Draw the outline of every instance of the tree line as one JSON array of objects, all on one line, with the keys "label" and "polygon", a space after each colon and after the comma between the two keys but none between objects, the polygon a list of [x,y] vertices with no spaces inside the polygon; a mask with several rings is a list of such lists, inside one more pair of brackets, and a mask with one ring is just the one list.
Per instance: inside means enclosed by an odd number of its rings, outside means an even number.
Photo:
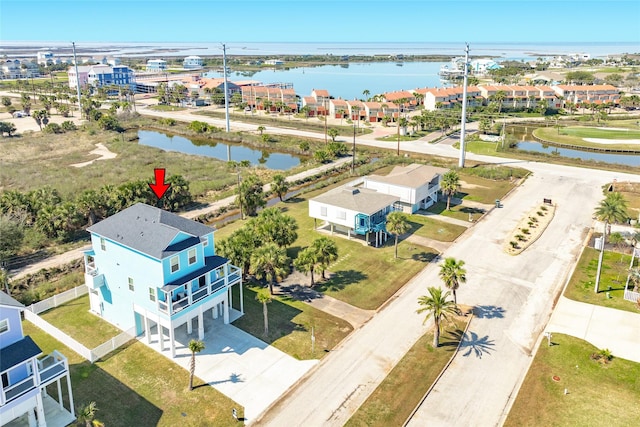
[{"label": "tree line", "polygon": [[0,193],[0,258],[15,256],[22,246],[26,228],[32,228],[47,238],[68,241],[73,239],[77,232],[136,203],[144,203],[172,211],[177,211],[193,201],[189,188],[189,184],[181,175],[173,175],[166,180],[171,186],[162,198],[158,199],[149,187],[150,180],[138,180],[125,183],[118,186],[106,185],[97,190],[86,190],[75,198],[65,199],[55,188],[45,187],[27,192],[21,192],[17,190],[10,190]]}]

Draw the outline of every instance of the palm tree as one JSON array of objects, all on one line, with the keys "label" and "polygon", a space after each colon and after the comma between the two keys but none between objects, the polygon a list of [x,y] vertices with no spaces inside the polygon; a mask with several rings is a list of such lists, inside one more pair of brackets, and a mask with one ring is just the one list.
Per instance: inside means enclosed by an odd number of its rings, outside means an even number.
[{"label": "palm tree", "polygon": [[196,354],[204,350],[205,346],[203,341],[191,339],[188,345],[189,350],[191,351],[190,370],[189,391],[193,390],[193,378],[195,373],[196,359]]},{"label": "palm tree", "polygon": [[449,290],[443,295],[441,289],[436,287],[428,287],[429,295],[425,295],[418,298],[418,302],[421,307],[417,311],[418,314],[425,312],[427,313],[423,323],[427,321],[431,316],[434,320],[435,327],[434,330],[434,337],[433,346],[437,348],[439,345],[439,338],[441,330],[441,324],[442,320],[448,320],[450,316],[456,315],[458,311],[454,302],[447,299],[450,294]]},{"label": "palm tree", "polygon": [[85,427],[102,427],[105,425],[100,421],[95,419],[95,414],[98,410],[97,406],[95,401],[92,401],[81,409],[78,414],[78,422],[81,426],[83,423]]},{"label": "palm tree", "polygon": [[503,104],[503,102],[506,97],[506,92],[502,90],[498,90],[497,92],[489,97],[489,100],[494,102],[497,104],[498,110],[498,114],[500,114]]},{"label": "palm tree", "polygon": [[308,247],[299,252],[298,257],[294,260],[294,264],[295,268],[304,273],[310,272],[311,277],[311,281],[310,286],[313,287],[315,283],[314,278],[314,273],[317,262],[316,253],[314,247]]},{"label": "palm tree", "polygon": [[443,175],[442,180],[440,185],[442,193],[447,196],[447,205],[446,209],[450,211],[450,201],[452,196],[459,190],[460,186],[460,180],[459,176],[456,171],[450,170]]},{"label": "palm tree", "polygon": [[387,231],[395,236],[395,254],[394,256],[397,260],[398,254],[398,240],[399,236],[409,231],[410,227],[406,216],[403,212],[399,211],[394,211],[388,215],[386,221],[386,225]]},{"label": "palm tree", "polygon": [[250,271],[257,279],[266,279],[269,285],[270,292],[273,296],[273,283],[287,274],[289,265],[289,259],[286,254],[286,250],[277,246],[275,243],[267,243],[267,244],[255,250],[251,256],[251,262]]},{"label": "palm tree", "polygon": [[257,127],[257,129],[261,136],[262,134],[263,136],[263,132],[267,129],[263,126],[261,125]]},{"label": "palm tree", "polygon": [[369,99],[370,91],[367,89],[366,88],[363,92],[363,95],[368,102]]},{"label": "palm tree", "polygon": [[325,270],[330,264],[338,259],[338,249],[336,243],[328,237],[321,237],[313,241],[312,246],[316,254],[316,259],[321,269],[321,275],[324,280],[325,278]]},{"label": "palm tree", "polygon": [[626,209],[627,209],[627,203],[621,193],[617,192],[611,192],[604,198],[596,208],[595,211],[596,218],[600,221],[604,222],[603,243],[603,247],[606,240],[606,236],[608,233],[608,226],[612,223],[621,223],[626,221],[628,217]]},{"label": "palm tree", "polygon": [[271,303],[272,299],[271,295],[266,292],[260,291],[256,293],[256,300],[261,303],[262,303],[263,307],[264,325],[264,334],[266,337],[269,333],[268,320],[268,314],[267,303]]},{"label": "palm tree", "polygon": [[289,185],[284,175],[280,174],[276,174],[273,178],[274,180],[271,186],[271,190],[279,196],[280,201],[283,201],[283,198],[287,193],[289,189]]},{"label": "palm tree", "polygon": [[465,262],[462,260],[459,261],[452,257],[448,257],[440,267],[439,276],[444,283],[446,287],[452,291],[454,299],[454,303],[457,307],[457,298],[456,291],[459,287],[460,284],[466,283],[466,269],[464,269]]}]

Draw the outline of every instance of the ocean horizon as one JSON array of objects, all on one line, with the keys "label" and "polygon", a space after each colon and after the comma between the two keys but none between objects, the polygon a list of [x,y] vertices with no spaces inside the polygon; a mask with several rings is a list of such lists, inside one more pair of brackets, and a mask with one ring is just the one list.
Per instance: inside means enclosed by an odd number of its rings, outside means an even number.
[{"label": "ocean horizon", "polygon": [[[365,56],[382,55],[436,55],[459,56],[464,54],[465,42],[390,42],[386,43],[356,42],[227,42],[227,55],[261,56],[272,55],[361,55]],[[628,53],[640,53],[640,42],[593,42],[589,43],[575,42],[505,42],[499,43],[469,41],[471,56],[487,56],[505,59],[521,59],[580,53],[586,53],[594,57],[603,57]],[[213,56],[222,54],[222,42],[88,42],[76,41],[76,49],[83,54],[137,57],[167,57],[192,55]],[[0,41],[0,55],[19,56],[11,51],[30,52],[45,49],[54,51],[59,50],[66,55],[71,48],[71,42],[59,41]]]}]

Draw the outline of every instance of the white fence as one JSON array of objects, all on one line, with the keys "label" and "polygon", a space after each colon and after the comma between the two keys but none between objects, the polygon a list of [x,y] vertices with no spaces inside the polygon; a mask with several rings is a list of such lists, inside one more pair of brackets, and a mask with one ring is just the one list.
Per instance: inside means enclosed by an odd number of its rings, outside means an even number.
[{"label": "white fence", "polygon": [[77,298],[88,293],[88,289],[85,285],[82,285],[53,296],[49,298],[33,304],[25,308],[28,310],[35,314],[38,314]]},{"label": "white fence", "polygon": [[635,302],[639,301],[640,299],[640,292],[634,292],[630,290],[625,290],[624,293],[624,299],[628,301]]},{"label": "white fence", "polygon": [[92,356],[92,352],[83,345],[43,319],[33,312],[26,310],[24,312],[25,319],[29,321],[73,350],[89,361],[93,362]]},{"label": "white fence", "polygon": [[38,316],[38,314],[84,295],[88,293],[88,288],[84,284],[75,288],[34,304],[28,306],[24,312],[25,319],[29,321],[55,338],[92,363],[125,344],[136,337],[135,327],[123,332],[122,332],[108,341],[91,350],[86,347],[62,331]]}]

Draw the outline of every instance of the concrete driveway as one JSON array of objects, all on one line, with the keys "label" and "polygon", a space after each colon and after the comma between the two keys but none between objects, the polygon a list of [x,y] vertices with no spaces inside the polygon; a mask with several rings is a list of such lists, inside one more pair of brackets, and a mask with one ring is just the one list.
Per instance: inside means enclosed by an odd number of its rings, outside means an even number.
[{"label": "concrete driveway", "polygon": [[[244,407],[245,423],[250,424],[262,412],[303,376],[311,368],[317,364],[317,360],[299,361],[236,327],[223,324],[222,319],[213,320],[210,312],[205,315],[205,349],[196,357],[196,376]],[[194,326],[192,335],[187,335],[186,324],[176,330],[176,357],[172,360],[189,371],[191,353],[188,348],[188,342],[192,339],[197,339],[197,328]],[[152,332],[150,347],[160,352],[157,335]],[[171,360],[170,351],[165,349],[162,353]],[[141,340],[146,344],[146,338]],[[196,385],[200,381],[194,380]]]}]

